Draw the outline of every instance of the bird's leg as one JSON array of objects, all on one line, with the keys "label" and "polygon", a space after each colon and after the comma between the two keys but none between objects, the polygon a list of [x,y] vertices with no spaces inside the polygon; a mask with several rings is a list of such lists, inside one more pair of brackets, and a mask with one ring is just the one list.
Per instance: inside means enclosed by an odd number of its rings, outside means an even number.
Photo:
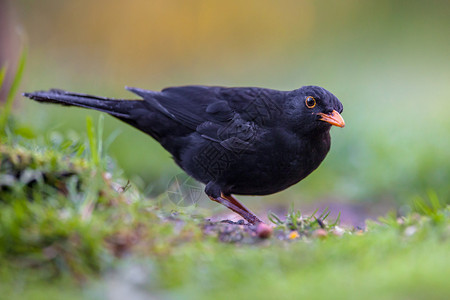
[{"label": "bird's leg", "polygon": [[221,195],[221,196],[214,198],[216,197],[209,196],[209,198],[213,201],[220,203],[241,216],[250,223],[253,224],[257,224],[262,222],[257,216],[252,213],[241,204],[235,199],[233,198],[234,197]]},{"label": "bird's leg", "polygon": [[[255,221],[253,222],[249,221],[246,217],[246,220],[253,224],[262,222],[258,217],[242,204],[235,198],[231,195],[227,195],[221,194],[222,198],[223,198],[229,201],[233,204],[241,209],[246,212],[247,216],[250,216],[251,219]],[[245,218],[244,215],[243,217]]]},{"label": "bird's leg", "polygon": [[221,187],[214,182],[209,182],[205,188],[205,192],[211,200],[219,203],[225,206],[241,216],[251,224],[258,224],[263,222],[238,201],[230,195],[224,195],[221,191]]},{"label": "bird's leg", "polygon": [[254,214],[247,208],[242,204],[235,198],[231,195],[226,195],[222,193],[221,196],[223,198],[224,198],[229,201],[233,204],[249,214],[254,216],[258,221],[259,222],[261,222],[262,221],[258,219],[255,214]]}]

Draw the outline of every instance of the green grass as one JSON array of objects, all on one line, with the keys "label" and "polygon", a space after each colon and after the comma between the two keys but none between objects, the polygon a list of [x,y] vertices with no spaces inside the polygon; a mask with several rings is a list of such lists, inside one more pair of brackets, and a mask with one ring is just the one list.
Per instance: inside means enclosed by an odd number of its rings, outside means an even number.
[{"label": "green grass", "polygon": [[450,275],[450,210],[431,191],[426,199],[415,199],[412,213],[402,217],[391,214],[376,223],[369,223],[366,231],[340,228],[334,220],[326,222],[327,214],[306,216],[292,209],[286,218],[270,214],[276,228],[271,239],[253,238],[244,242],[225,242],[220,238],[225,227],[219,227],[206,234],[204,229],[205,223],[193,210],[179,208],[175,215],[160,206],[158,201],[145,198],[135,186],[123,188],[127,184],[116,165],[108,166],[108,157],[102,154],[99,139],[102,129],[96,130],[91,119],[88,123],[88,137],[69,147],[64,135],[58,143],[42,144],[13,135],[1,145],[0,214],[0,293],[8,299],[103,299],[112,293],[129,290],[123,297],[132,298],[141,294],[171,299],[185,298],[200,299],[258,298],[271,299],[280,297],[289,299],[312,298],[358,299],[363,293],[367,299],[438,299],[450,294],[448,279]]},{"label": "green grass", "polygon": [[[27,55],[27,51],[28,50],[24,49],[19,60],[16,72],[14,76],[13,81],[10,87],[3,107],[0,112],[0,136],[3,136],[5,134],[6,124],[10,115],[13,103],[17,93],[22,77],[24,69],[26,64]],[[7,70],[7,66],[2,66],[0,70],[0,88],[2,88],[4,79],[6,75]]]}]

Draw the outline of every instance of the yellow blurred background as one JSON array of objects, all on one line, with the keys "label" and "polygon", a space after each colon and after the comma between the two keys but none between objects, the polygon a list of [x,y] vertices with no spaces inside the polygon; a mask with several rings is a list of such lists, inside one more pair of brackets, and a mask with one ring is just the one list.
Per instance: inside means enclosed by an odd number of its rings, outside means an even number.
[{"label": "yellow blurred background", "polygon": [[42,68],[57,67],[59,80],[78,83],[87,89],[95,89],[96,84],[112,86],[122,89],[124,84],[140,84],[152,88],[181,83],[262,84],[269,84],[290,89],[311,82],[327,83],[328,78],[339,77],[343,68],[365,69],[369,65],[380,65],[396,56],[403,64],[414,62],[409,68],[414,69],[416,64],[431,62],[432,56],[448,54],[448,41],[443,34],[448,34],[449,21],[446,16],[450,6],[445,0],[434,6],[432,1],[426,3],[398,1],[264,1],[160,1],[132,0],[128,1],[102,0],[60,1],[56,0],[28,1],[11,1],[12,10],[16,17],[16,28],[21,28],[30,47],[30,72]]}]

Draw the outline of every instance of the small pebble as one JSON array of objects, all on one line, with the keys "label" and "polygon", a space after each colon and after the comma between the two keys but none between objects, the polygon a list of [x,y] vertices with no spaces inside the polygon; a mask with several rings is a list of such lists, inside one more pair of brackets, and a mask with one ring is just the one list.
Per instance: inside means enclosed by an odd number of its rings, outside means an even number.
[{"label": "small pebble", "polygon": [[404,232],[406,236],[411,236],[415,234],[417,230],[417,227],[415,226],[408,226],[405,230]]},{"label": "small pebble", "polygon": [[260,223],[257,225],[256,232],[257,236],[260,238],[264,239],[268,238],[272,235],[273,229],[268,225],[264,223]]},{"label": "small pebble", "polygon": [[328,237],[327,236],[328,234],[326,230],[322,229],[318,229],[313,232],[313,237],[322,238]]},{"label": "small pebble", "polygon": [[335,236],[342,236],[345,232],[346,231],[342,228],[338,226],[335,226],[332,232]]}]

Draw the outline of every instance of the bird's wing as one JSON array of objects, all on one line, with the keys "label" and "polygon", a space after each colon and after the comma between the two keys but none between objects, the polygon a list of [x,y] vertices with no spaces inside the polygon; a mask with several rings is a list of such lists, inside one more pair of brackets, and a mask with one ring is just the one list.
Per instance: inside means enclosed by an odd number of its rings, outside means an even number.
[{"label": "bird's wing", "polygon": [[[153,108],[177,122],[181,125],[194,130],[201,124],[209,120],[214,121],[214,117],[218,115],[218,119],[225,121],[231,119],[231,109],[217,97],[214,87],[193,86],[168,88],[158,92],[134,88],[126,88],[139,95]],[[216,108],[216,113],[210,112]]]},{"label": "bird's wing", "polygon": [[219,143],[228,150],[238,151],[250,149],[251,145],[259,135],[259,129],[273,122],[281,113],[281,100],[284,92],[258,88],[232,88],[201,86],[183,86],[166,88],[160,92],[151,91],[133,88],[128,89],[144,98],[152,107],[176,121],[181,125],[199,133],[204,138]]},{"label": "bird's wing", "polygon": [[196,131],[205,139],[218,143],[224,148],[235,153],[249,152],[253,151],[253,145],[261,138],[263,131],[261,128],[252,122],[241,120],[243,119],[236,118],[225,124],[219,124],[208,121],[203,123],[196,128]]},{"label": "bird's wing", "polygon": [[282,113],[282,102],[287,92],[283,92],[269,89],[257,88],[225,88],[220,91],[220,98],[225,99],[232,110],[238,113],[243,120],[250,121],[260,126],[268,126],[277,120]]}]

